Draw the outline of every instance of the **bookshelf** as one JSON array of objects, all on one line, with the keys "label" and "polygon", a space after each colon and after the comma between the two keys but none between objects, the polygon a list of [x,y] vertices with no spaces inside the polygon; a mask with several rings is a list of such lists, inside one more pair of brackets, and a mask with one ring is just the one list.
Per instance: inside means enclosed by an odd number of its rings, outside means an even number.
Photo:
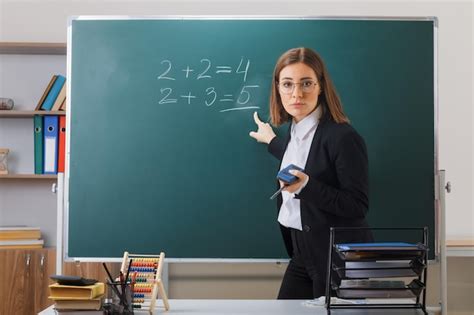
[{"label": "bookshelf", "polygon": [[[64,116],[67,113],[64,111],[46,111],[24,110],[0,110],[0,118],[31,118],[37,115],[43,116],[50,115]],[[10,174],[4,175],[0,175],[0,180],[18,179],[27,180],[33,179],[38,180],[56,180],[58,175],[50,174]]]},{"label": "bookshelf", "polygon": [[66,53],[67,47],[66,43],[59,43],[37,42],[0,42],[0,54],[25,54],[29,55],[33,54],[44,55],[65,55]]},{"label": "bookshelf", "polygon": [[0,180],[15,179],[44,179],[48,180],[53,179],[57,179],[57,175],[51,174],[9,174],[5,175],[0,175]]},{"label": "bookshelf", "polygon": [[51,190],[51,184],[56,183],[58,176],[54,174],[33,174],[28,166],[32,158],[33,122],[35,115],[44,116],[50,115],[63,116],[67,113],[63,111],[34,111],[37,101],[52,73],[65,73],[66,43],[31,42],[0,42],[0,68],[5,79],[0,90],[0,97],[11,97],[15,102],[14,110],[0,110],[0,147],[10,148],[9,165],[13,160],[16,165],[16,172],[0,176],[0,198],[3,210],[1,224],[8,225],[40,226],[42,237],[45,241],[45,247],[32,249],[0,249],[0,266],[5,266],[0,274],[3,280],[0,286],[0,301],[7,301],[0,304],[0,314],[35,314],[53,303],[48,298],[49,275],[56,273],[56,248],[55,250],[57,196]]},{"label": "bookshelf", "polygon": [[[67,49],[67,43],[37,42],[0,42],[0,54],[11,55],[66,55]],[[46,111],[24,110],[0,110],[0,118],[31,118],[37,115],[43,116],[48,115],[53,115],[62,116],[67,113],[64,111]],[[46,180],[56,179],[58,175],[17,174],[9,174],[7,175],[0,175],[0,180],[13,179],[26,179],[24,180],[35,179]]]},{"label": "bookshelf", "polygon": [[457,257],[474,257],[474,239],[470,239],[464,238],[466,239],[450,239],[446,240],[446,246],[447,254],[448,256]]},{"label": "bookshelf", "polygon": [[24,110],[0,110],[0,118],[24,118],[33,117],[36,115],[42,115],[40,116],[49,115],[54,115],[61,116],[66,114],[66,112],[64,111],[38,111],[30,110],[32,111]]}]

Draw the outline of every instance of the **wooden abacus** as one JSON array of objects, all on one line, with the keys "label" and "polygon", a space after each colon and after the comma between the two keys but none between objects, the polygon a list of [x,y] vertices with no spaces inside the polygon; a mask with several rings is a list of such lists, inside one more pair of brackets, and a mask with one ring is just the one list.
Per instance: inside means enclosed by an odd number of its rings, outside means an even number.
[{"label": "wooden abacus", "polygon": [[125,251],[124,253],[121,270],[124,275],[128,274],[128,278],[126,281],[132,283],[133,297],[133,304],[134,308],[144,310],[149,310],[150,314],[154,313],[158,292],[162,300],[165,310],[169,311],[169,305],[167,296],[161,277],[161,276],[165,255],[162,251],[159,255],[151,255],[131,254]]}]

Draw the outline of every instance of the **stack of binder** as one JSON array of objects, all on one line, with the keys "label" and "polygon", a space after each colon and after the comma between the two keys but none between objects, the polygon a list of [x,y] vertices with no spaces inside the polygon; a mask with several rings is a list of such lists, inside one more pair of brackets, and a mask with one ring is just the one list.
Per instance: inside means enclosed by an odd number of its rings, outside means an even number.
[{"label": "stack of binder", "polygon": [[65,166],[65,149],[66,127],[66,116],[43,116],[35,115],[34,120],[34,138],[35,174],[56,174],[59,172],[64,172]]},{"label": "stack of binder", "polygon": [[98,282],[92,285],[82,286],[53,284],[49,285],[50,293],[49,298],[55,302],[54,307],[60,315],[62,310],[66,314],[73,314],[70,312],[75,311],[80,312],[84,311],[84,314],[102,314],[101,310],[105,288],[104,283]]},{"label": "stack of binder", "polygon": [[[65,152],[66,120],[65,116],[49,115],[34,115],[34,166],[35,174],[56,174],[59,172],[64,172],[65,162]],[[62,111],[66,110],[66,78],[61,75],[54,75],[48,85],[34,110],[51,111]]]}]

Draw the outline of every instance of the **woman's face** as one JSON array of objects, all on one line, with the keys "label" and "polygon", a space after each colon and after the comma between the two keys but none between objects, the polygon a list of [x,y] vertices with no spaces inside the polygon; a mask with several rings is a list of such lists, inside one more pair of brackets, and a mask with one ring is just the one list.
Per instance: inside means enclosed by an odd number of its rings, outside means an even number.
[{"label": "woman's face", "polygon": [[295,122],[298,122],[314,111],[316,107],[321,89],[315,73],[312,68],[303,63],[296,63],[287,66],[282,69],[279,75],[279,82],[278,86],[281,99],[284,108],[287,113],[292,116]]}]

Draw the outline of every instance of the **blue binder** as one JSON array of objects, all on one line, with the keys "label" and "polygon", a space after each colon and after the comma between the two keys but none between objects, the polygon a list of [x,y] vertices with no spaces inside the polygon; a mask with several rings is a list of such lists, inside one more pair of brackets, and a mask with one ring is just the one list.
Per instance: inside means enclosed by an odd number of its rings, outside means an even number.
[{"label": "blue binder", "polygon": [[43,123],[44,131],[44,149],[43,170],[44,174],[57,174],[57,170],[58,162],[57,164],[58,152],[58,116],[44,116],[44,125]]}]

